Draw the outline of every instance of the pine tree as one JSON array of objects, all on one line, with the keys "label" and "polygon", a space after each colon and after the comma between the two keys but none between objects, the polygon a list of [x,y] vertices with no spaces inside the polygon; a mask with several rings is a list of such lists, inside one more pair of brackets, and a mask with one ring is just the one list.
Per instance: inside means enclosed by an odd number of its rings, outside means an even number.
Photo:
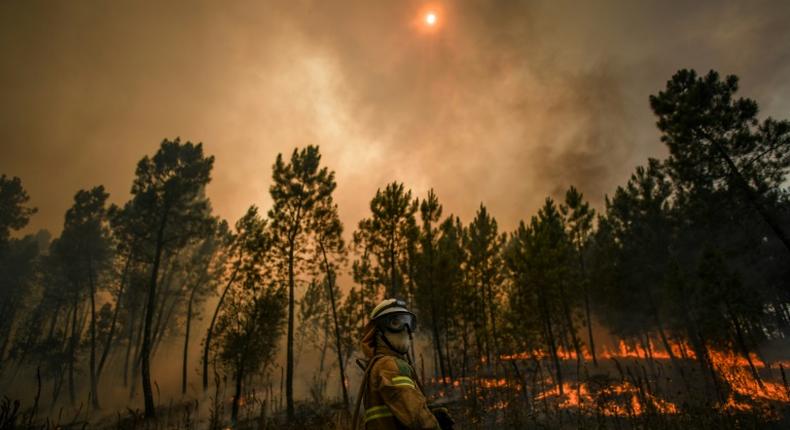
[{"label": "pine tree", "polygon": [[294,367],[294,326],[295,288],[298,269],[308,262],[305,258],[312,241],[310,227],[317,207],[324,207],[336,186],[333,173],[325,167],[320,167],[321,155],[317,146],[307,146],[307,148],[294,150],[288,163],[283,160],[282,154],[278,154],[273,170],[273,183],[270,188],[270,193],[273,200],[273,207],[269,212],[276,250],[280,266],[285,272],[288,288],[288,317],[286,371],[286,391],[287,417],[292,420],[294,416],[293,385]]},{"label": "pine tree", "polygon": [[165,252],[172,252],[194,242],[208,233],[211,227],[210,205],[204,191],[210,180],[210,174],[214,159],[210,156],[204,156],[202,144],[182,143],[178,138],[173,141],[164,140],[154,157],[146,156],[138,163],[132,188],[132,199],[128,208],[133,230],[141,242],[141,246],[145,251],[144,259],[150,264],[149,278],[142,337],[141,358],[141,370],[146,418],[155,417],[151,377],[150,363],[153,344],[154,317],[158,297],[157,290]]}]

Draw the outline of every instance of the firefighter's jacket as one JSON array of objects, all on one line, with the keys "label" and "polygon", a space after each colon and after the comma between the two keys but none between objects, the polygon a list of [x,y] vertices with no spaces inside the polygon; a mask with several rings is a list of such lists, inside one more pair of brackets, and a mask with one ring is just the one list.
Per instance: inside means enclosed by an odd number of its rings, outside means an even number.
[{"label": "firefighter's jacket", "polygon": [[416,375],[412,366],[399,354],[383,345],[376,345],[372,359],[373,363],[368,374],[368,379],[364,393],[364,423],[366,430],[415,429],[440,429],[438,422],[428,407],[424,394],[416,381]]}]

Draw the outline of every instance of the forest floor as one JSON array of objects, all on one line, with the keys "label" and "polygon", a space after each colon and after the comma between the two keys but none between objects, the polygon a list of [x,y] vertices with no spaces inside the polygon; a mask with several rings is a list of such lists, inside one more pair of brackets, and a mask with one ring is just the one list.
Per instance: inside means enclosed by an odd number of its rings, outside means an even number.
[{"label": "forest floor", "polygon": [[[759,381],[745,366],[736,364],[727,369],[721,368],[717,385],[700,370],[695,360],[678,360],[679,367],[673,366],[668,360],[636,358],[609,358],[599,360],[599,366],[564,359],[561,368],[563,376],[562,390],[556,382],[556,372],[546,360],[505,360],[495,367],[475,369],[478,376],[427,380],[424,385],[432,402],[441,403],[450,410],[458,429],[703,429],[790,429],[790,395],[782,367],[761,365],[757,370]],[[20,428],[39,429],[231,429],[229,398],[219,402],[212,398],[203,405],[196,399],[159,406],[157,421],[145,421],[141,411],[129,409],[93,418],[80,413],[41,418],[34,409],[5,398],[0,402],[0,429]],[[296,420],[287,424],[280,400],[271,405],[269,399],[256,399],[254,394],[244,399],[236,429],[311,429],[330,430],[349,429],[350,418],[340,404],[331,402],[296,402]]]}]

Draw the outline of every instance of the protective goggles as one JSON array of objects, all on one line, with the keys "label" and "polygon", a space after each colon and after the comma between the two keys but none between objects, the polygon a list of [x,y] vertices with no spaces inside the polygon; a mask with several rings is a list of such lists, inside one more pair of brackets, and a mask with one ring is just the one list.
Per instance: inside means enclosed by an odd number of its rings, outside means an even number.
[{"label": "protective goggles", "polygon": [[395,314],[383,315],[378,322],[379,328],[392,332],[401,332],[408,327],[409,332],[414,332],[416,328],[416,319],[412,314],[406,313],[399,313]]}]

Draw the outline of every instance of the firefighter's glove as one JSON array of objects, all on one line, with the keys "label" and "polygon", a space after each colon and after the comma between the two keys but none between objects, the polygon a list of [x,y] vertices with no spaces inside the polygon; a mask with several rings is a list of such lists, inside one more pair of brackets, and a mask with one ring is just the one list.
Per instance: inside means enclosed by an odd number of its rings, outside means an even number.
[{"label": "firefighter's glove", "polygon": [[455,422],[450,415],[448,409],[444,407],[434,406],[429,406],[430,411],[431,411],[437,420],[442,430],[453,430]]}]

